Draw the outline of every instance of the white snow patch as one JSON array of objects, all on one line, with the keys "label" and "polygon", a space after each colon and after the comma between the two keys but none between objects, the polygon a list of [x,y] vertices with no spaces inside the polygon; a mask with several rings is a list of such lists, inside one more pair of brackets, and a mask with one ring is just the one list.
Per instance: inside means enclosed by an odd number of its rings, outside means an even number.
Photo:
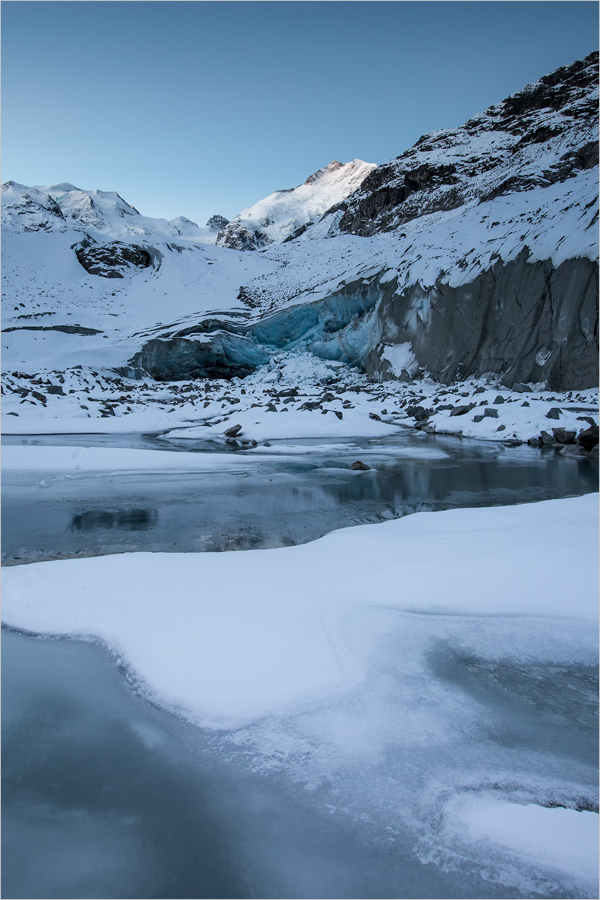
[{"label": "white snow patch", "polygon": [[380,357],[386,360],[390,363],[393,374],[397,376],[401,375],[403,370],[407,371],[409,375],[413,375],[418,367],[417,361],[412,349],[411,341],[399,344],[386,346]]},{"label": "white snow patch", "polygon": [[599,818],[597,813],[561,808],[547,808],[534,804],[522,804],[512,803],[486,795],[461,794],[450,801],[444,810],[447,830],[456,830],[459,834],[464,832],[471,841],[486,841],[510,850],[517,855],[544,866],[559,870],[577,879],[582,877],[592,883],[597,882],[598,871]]}]

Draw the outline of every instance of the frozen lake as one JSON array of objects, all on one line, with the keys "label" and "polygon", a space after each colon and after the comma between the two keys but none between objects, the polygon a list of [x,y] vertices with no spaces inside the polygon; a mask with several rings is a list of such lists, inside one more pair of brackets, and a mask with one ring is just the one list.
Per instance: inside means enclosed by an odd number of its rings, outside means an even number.
[{"label": "frozen lake", "polygon": [[[3,897],[323,897],[366,898],[593,897],[589,842],[597,823],[597,676],[585,623],[564,630],[535,615],[516,620],[500,616],[421,615],[387,610],[390,625],[363,682],[354,689],[228,731],[197,728],[155,706],[133,689],[132,674],[95,643],[38,637],[3,630]],[[597,464],[534,451],[440,438],[405,436],[375,443],[364,440],[336,449],[272,446],[268,459],[259,453],[244,473],[128,473],[64,475],[6,473],[3,498],[5,563],[133,551],[248,550],[308,542],[336,528],[402,516],[415,510],[498,505],[584,494],[597,489]],[[74,438],[72,445],[158,448],[157,438]],[[491,821],[506,822],[502,838],[485,830]],[[358,458],[373,469],[354,473],[348,466]],[[64,447],[67,439],[59,435],[42,442]],[[345,625],[350,631],[367,627],[360,618]],[[252,454],[230,454],[233,463]]]}]

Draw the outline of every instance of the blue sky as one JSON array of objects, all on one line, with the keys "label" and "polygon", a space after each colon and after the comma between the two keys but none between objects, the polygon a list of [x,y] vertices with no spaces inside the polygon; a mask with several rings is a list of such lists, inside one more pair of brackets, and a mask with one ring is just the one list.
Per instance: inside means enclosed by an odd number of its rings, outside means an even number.
[{"label": "blue sky", "polygon": [[81,2],[4,0],[2,7],[2,177],[31,185],[69,181],[80,187],[115,190],[147,216],[187,216],[202,224],[214,213],[230,216],[275,190],[295,186],[334,158],[344,162],[357,157],[377,164],[398,155],[429,130],[456,126],[529,82],[598,48],[598,4],[594,2],[458,2],[359,2],[308,0],[304,2],[151,2]]}]

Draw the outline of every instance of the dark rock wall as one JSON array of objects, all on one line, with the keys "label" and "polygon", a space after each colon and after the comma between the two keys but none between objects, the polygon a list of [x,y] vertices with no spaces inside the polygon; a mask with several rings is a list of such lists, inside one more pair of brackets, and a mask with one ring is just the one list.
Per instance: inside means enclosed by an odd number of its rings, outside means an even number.
[{"label": "dark rock wall", "polygon": [[439,283],[427,292],[419,283],[383,300],[378,311],[381,327],[381,344],[374,348],[366,367],[368,374],[382,380],[395,377],[383,356],[386,344],[399,344],[409,341],[419,366],[444,383],[487,373],[498,373],[509,387],[516,382],[545,382],[551,390],[581,389],[598,385],[598,264],[584,258],[567,260],[555,269],[550,261],[528,262],[529,251],[525,249],[516,260],[508,263],[499,262],[472,282],[455,288]]}]

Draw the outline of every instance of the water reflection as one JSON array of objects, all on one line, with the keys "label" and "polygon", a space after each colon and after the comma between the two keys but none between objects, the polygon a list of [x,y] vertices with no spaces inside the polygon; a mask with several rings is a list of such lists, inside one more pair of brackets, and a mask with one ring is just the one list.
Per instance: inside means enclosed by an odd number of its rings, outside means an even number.
[{"label": "water reflection", "polygon": [[159,517],[158,510],[153,508],[145,509],[138,509],[134,508],[115,511],[97,510],[90,510],[73,516],[71,529],[77,531],[92,531],[98,529],[118,529],[130,531],[135,531],[150,528],[157,525]]},{"label": "water reflection", "polygon": [[[437,439],[389,442],[363,442],[348,449],[264,457],[255,454],[252,467],[240,474],[221,469],[210,473],[173,472],[158,478],[153,473],[92,473],[69,477],[47,477],[37,485],[29,473],[7,473],[3,482],[3,564],[13,564],[25,560],[126,552],[197,552],[281,547],[313,540],[333,530],[363,523],[372,523],[426,509],[503,505],[573,496],[597,490],[597,464],[587,460],[543,455],[527,447],[508,451],[502,447]],[[350,466],[358,457],[372,468],[367,471],[351,471]],[[439,458],[418,457],[423,448],[437,451]]]}]

